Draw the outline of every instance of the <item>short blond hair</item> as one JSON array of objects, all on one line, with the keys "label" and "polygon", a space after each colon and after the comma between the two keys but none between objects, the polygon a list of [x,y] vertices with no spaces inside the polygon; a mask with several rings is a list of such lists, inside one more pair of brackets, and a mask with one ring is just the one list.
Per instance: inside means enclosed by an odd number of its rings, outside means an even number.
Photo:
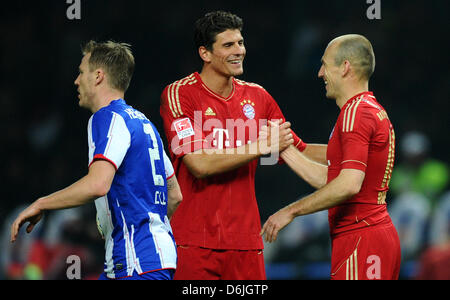
[{"label": "short blond hair", "polygon": [[335,65],[341,65],[347,59],[355,69],[356,73],[360,75],[361,79],[369,80],[373,73],[375,69],[375,57],[374,53],[373,48],[369,40],[365,37],[361,35],[355,34],[351,34],[347,35],[341,36],[332,41],[338,41],[336,53],[335,58]]},{"label": "short blond hair", "polygon": [[96,68],[104,68],[104,72],[108,74],[108,81],[112,88],[125,92],[128,88],[134,71],[135,61],[131,49],[131,45],[126,43],[119,43],[112,41],[102,42],[98,42],[91,40],[82,47],[82,51],[83,55],[90,53],[89,66],[90,71],[92,71]]}]

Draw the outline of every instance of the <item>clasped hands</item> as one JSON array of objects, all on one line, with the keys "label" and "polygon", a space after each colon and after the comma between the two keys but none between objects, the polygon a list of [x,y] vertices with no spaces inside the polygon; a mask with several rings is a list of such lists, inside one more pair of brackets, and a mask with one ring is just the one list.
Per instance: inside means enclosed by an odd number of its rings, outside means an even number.
[{"label": "clasped hands", "polygon": [[282,119],[274,121],[269,120],[267,125],[261,126],[258,139],[260,152],[264,155],[276,152],[280,153],[286,149],[290,145],[294,143],[293,135],[290,128],[292,123],[286,122],[282,123]]}]

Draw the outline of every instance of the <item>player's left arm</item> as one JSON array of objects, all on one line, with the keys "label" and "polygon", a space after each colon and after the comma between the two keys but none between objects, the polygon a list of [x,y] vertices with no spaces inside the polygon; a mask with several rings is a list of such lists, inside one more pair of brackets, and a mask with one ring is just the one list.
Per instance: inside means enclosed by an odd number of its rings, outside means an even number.
[{"label": "player's left arm", "polygon": [[110,162],[103,160],[96,160],[90,165],[88,174],[69,186],[63,189],[44,197],[38,199],[22,212],[18,216],[11,226],[11,242],[15,241],[20,228],[24,223],[29,222],[26,230],[29,234],[34,227],[40,220],[44,212],[48,210],[52,210],[70,208],[80,206],[92,201],[107,194],[110,188],[116,171],[114,166]]},{"label": "player's left arm", "polygon": [[[292,145],[286,149],[282,152],[280,156],[289,167],[300,177],[308,183],[313,187],[317,189],[321,188],[327,183],[327,179],[328,167],[324,165],[311,160]],[[308,143],[308,147],[310,146]]]},{"label": "player's left arm", "polygon": [[339,204],[357,194],[360,190],[366,174],[363,171],[355,169],[343,169],[336,178],[315,192],[283,208],[271,216],[264,225],[261,231],[261,235],[265,235],[265,240],[268,242],[272,242],[276,240],[279,231],[289,224],[295,217],[313,213],[333,207]]},{"label": "player's left arm", "polygon": [[369,144],[373,133],[377,126],[375,117],[367,110],[356,110],[356,107],[352,122],[346,123],[351,125],[345,127],[341,137],[342,149],[342,161],[340,162],[341,168],[339,175],[317,191],[285,207],[270,217],[264,225],[260,235],[266,235],[266,241],[270,242],[275,241],[279,231],[290,223],[295,217],[312,213],[333,207],[359,193],[364,180],[369,150]]},{"label": "player's left arm", "polygon": [[170,220],[177,208],[181,202],[183,198],[179,184],[177,179],[175,175],[170,178],[167,181],[168,199],[167,216]]},{"label": "player's left arm", "polygon": [[308,158],[308,159],[326,166],[327,164],[326,154],[327,152],[327,144],[317,144],[307,143],[306,146],[302,152],[302,154]]},{"label": "player's left arm", "polygon": [[182,196],[181,188],[180,187],[171,162],[165,151],[163,151],[163,156],[166,176],[168,200],[167,205],[167,216],[170,220],[174,213],[181,202],[183,197]]}]

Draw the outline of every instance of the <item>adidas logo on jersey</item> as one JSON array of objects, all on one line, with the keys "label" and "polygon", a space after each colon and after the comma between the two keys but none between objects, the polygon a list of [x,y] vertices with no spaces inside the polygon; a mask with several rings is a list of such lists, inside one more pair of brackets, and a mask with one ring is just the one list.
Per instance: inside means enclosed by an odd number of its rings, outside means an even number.
[{"label": "adidas logo on jersey", "polygon": [[208,107],[206,111],[205,112],[205,116],[216,116],[216,113],[210,108],[212,107]]}]

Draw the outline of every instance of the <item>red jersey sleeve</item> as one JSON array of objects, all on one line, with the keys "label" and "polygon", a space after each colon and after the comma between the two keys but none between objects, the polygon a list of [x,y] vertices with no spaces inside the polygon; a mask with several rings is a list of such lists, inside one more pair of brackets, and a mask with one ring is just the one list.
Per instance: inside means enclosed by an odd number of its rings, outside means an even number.
[{"label": "red jersey sleeve", "polygon": [[342,120],[342,131],[341,135],[342,151],[342,162],[341,160],[342,169],[356,169],[366,172],[369,150],[369,144],[372,136],[376,129],[377,124],[374,116],[369,110],[361,108],[354,111],[354,115],[350,114],[345,114]]},{"label": "red jersey sleeve", "polygon": [[[286,120],[280,109],[278,105],[271,95],[269,93],[265,92],[266,94],[267,104],[268,120],[277,120],[282,119],[284,123]],[[294,145],[301,153],[306,148],[307,144],[302,141],[295,133],[295,132],[291,130],[294,140]]]},{"label": "red jersey sleeve", "polygon": [[[184,155],[201,149],[206,148],[206,140],[201,128],[202,125],[200,120],[196,121],[195,105],[188,93],[183,91],[180,87],[180,85],[175,82],[165,88],[161,96],[160,114],[163,120],[165,134],[167,138],[170,152],[175,156],[180,157]],[[201,109],[199,115],[201,118]]]}]

